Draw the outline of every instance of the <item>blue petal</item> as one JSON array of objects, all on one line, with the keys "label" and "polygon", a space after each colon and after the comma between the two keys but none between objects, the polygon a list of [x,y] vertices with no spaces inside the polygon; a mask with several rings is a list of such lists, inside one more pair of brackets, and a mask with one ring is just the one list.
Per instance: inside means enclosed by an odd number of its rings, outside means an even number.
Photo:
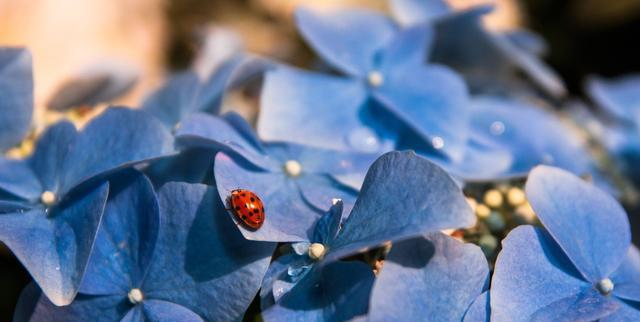
[{"label": "blue petal", "polygon": [[614,283],[614,295],[621,298],[632,301],[640,302],[640,251],[633,245],[631,245],[624,260],[616,271],[611,275],[611,279]]},{"label": "blue petal", "polygon": [[0,100],[0,153],[18,144],[26,135],[30,128],[33,109],[33,91],[32,58],[30,52],[22,48],[16,48],[0,47],[0,96],[3,100]]},{"label": "blue petal", "polygon": [[173,140],[171,134],[163,127],[161,123],[144,112],[123,108],[110,108],[86,126],[79,136],[76,147],[69,155],[65,164],[64,176],[61,181],[63,191],[67,191],[83,181],[100,174],[146,160],[168,155],[173,152]]},{"label": "blue petal", "polygon": [[506,31],[502,36],[508,40],[519,48],[537,56],[541,56],[545,55],[548,51],[548,45],[545,40],[541,36],[536,33],[529,30],[523,29],[513,29],[515,30]]},{"label": "blue petal", "polygon": [[489,270],[487,262],[480,248],[471,244],[463,244],[452,238],[440,233],[434,233],[425,238],[421,237],[394,243],[381,272],[377,278],[372,293],[370,302],[369,321],[409,321],[420,315],[434,321],[461,321],[465,313],[477,296],[481,294],[489,278]]},{"label": "blue petal", "polygon": [[20,160],[11,160],[0,158],[0,190],[13,196],[29,201],[38,199],[43,191],[39,179],[27,162]]},{"label": "blue petal", "polygon": [[248,241],[235,229],[232,221],[228,219],[223,205],[218,198],[215,189],[202,185],[193,185],[181,183],[168,183],[160,189],[158,195],[161,217],[161,223],[153,258],[141,289],[149,299],[164,300],[187,308],[206,320],[232,321],[241,318],[259,289],[275,246],[274,244]]},{"label": "blue petal", "polygon": [[[531,226],[520,226],[511,231],[502,244],[503,248],[497,258],[491,286],[491,319],[497,321],[529,321],[537,314],[541,317],[545,312],[558,314],[555,316],[574,316],[580,312],[589,313],[583,320],[593,320],[611,312],[617,306],[614,301],[602,296],[593,298],[592,294],[584,293],[594,289],[592,285],[584,280],[560,248],[546,232]],[[593,305],[579,301],[587,297],[594,299]],[[569,299],[575,299],[575,304]]]},{"label": "blue petal", "polygon": [[540,164],[549,164],[566,169],[580,175],[591,171],[591,159],[582,140],[553,115],[539,108],[514,100],[488,96],[481,96],[472,101],[472,133],[487,141],[503,147],[511,152],[514,158],[510,171],[511,175],[527,173],[534,166]]},{"label": "blue petal", "polygon": [[567,172],[559,169],[545,166],[540,166],[533,169],[526,183],[526,194],[539,219],[585,278],[593,283],[607,277],[617,269],[627,254],[631,241],[630,227],[627,216],[624,210],[616,200],[594,186]]},{"label": "blue petal", "polygon": [[61,183],[60,181],[64,174],[66,162],[71,150],[75,147],[79,136],[74,125],[66,121],[61,121],[48,128],[38,139],[34,153],[28,161],[33,170],[38,177],[41,183],[41,191],[51,191],[57,195],[62,191],[59,191]]},{"label": "blue petal", "polygon": [[635,306],[630,303],[620,302],[620,309],[610,315],[604,317],[599,320],[601,322],[631,322],[640,320],[640,310],[637,306],[637,303]]},{"label": "blue petal", "polygon": [[335,203],[318,221],[315,228],[313,236],[312,241],[313,242],[321,243],[325,245],[330,245],[336,237],[342,220],[343,214],[343,201],[341,200]]},{"label": "blue petal", "polygon": [[609,297],[604,297],[595,288],[584,288],[581,292],[558,300],[535,312],[531,317],[531,321],[554,321],[561,317],[565,321],[592,321],[607,316],[613,312],[617,311],[621,305],[616,301]]},{"label": "blue petal", "polygon": [[291,179],[281,172],[267,172],[245,164],[239,164],[231,158],[223,153],[218,153],[215,160],[214,172],[220,199],[226,201],[232,190],[240,188],[249,190],[255,193],[263,200],[265,208],[265,222],[259,230],[247,230],[233,215],[229,214],[237,224],[244,237],[251,240],[282,242],[301,241],[308,241],[312,233],[313,227],[320,214],[304,200],[296,184],[295,179]]},{"label": "blue petal", "polygon": [[178,321],[183,322],[202,322],[206,321],[195,313],[180,305],[166,301],[154,300],[148,300],[143,302],[143,310],[145,318],[144,321],[163,322],[174,322]]},{"label": "blue petal", "polygon": [[305,39],[326,62],[347,74],[363,76],[373,69],[376,54],[394,35],[396,28],[391,20],[381,14],[370,11],[351,9],[320,13],[305,9],[300,7],[295,13],[296,22],[300,32]]},{"label": "blue petal", "polygon": [[434,33],[431,25],[425,23],[398,31],[379,55],[381,55],[380,70],[385,73],[391,73],[395,69],[401,66],[410,66],[414,67],[420,65],[424,65],[425,61],[431,50],[431,46],[433,42]]},{"label": "blue petal", "polygon": [[153,187],[147,178],[137,171],[131,170],[120,175],[111,182],[110,194],[101,226],[96,237],[92,254],[79,292],[86,294],[104,295],[109,294],[127,294],[130,289],[140,287],[153,253],[154,246],[157,237],[159,221],[159,210]]},{"label": "blue petal", "polygon": [[195,72],[191,71],[186,71],[171,76],[162,86],[145,98],[142,104],[142,109],[159,119],[164,124],[169,128],[173,128],[174,126],[193,113],[201,110],[196,102],[203,83]]},{"label": "blue petal", "polygon": [[605,111],[615,117],[623,121],[627,121],[636,124],[640,119],[640,109],[635,108],[640,101],[640,75],[629,75],[617,79],[609,80],[594,77],[588,80],[586,87],[586,91],[595,102]]},{"label": "blue petal", "polygon": [[285,67],[280,67],[266,73],[261,96],[261,107],[257,125],[257,131],[262,139],[268,141],[286,141],[329,149],[344,150],[358,150],[372,152],[377,152],[381,150],[382,144],[379,139],[375,137],[375,130],[369,129],[371,144],[360,146],[351,146],[349,138],[360,129],[367,129],[365,122],[360,116],[362,108],[368,96],[365,86],[353,80],[332,76],[313,73]]},{"label": "blue petal", "polygon": [[88,296],[80,295],[69,305],[60,307],[53,304],[43,295],[36,285],[32,283],[27,286],[23,291],[19,300],[14,318],[14,322],[57,322],[80,321],[119,321],[131,310],[132,306],[123,296]]},{"label": "blue petal", "polygon": [[231,125],[240,122],[233,117],[232,124],[224,118],[197,113],[183,122],[176,134],[177,142],[180,147],[203,147],[216,150],[222,150],[233,155],[247,160],[258,166],[264,166],[270,162],[265,159],[262,145],[254,138],[249,138],[249,133],[242,127],[238,129]]},{"label": "blue petal", "polygon": [[357,190],[346,186],[340,183],[328,176],[311,174],[306,175],[302,174],[296,181],[297,186],[305,201],[317,210],[322,211],[330,207],[334,199],[339,199],[348,204],[354,204],[356,200]]},{"label": "blue petal", "polygon": [[[413,65],[395,69],[381,87],[374,91],[374,96],[396,116],[404,122],[418,134],[424,136],[427,142],[433,142],[434,149],[441,149],[454,160],[460,160],[464,151],[464,144],[467,140],[466,129],[468,122],[468,93],[464,81],[457,74],[445,67],[433,65]],[[444,145],[440,146],[435,142],[441,140]]]},{"label": "blue petal", "polygon": [[445,1],[438,0],[389,0],[394,18],[404,25],[413,25],[429,21],[434,21],[441,17],[449,14],[451,10]]},{"label": "blue petal", "polygon": [[77,292],[89,259],[90,254],[99,224],[101,220],[108,192],[108,184],[105,184],[87,194],[48,211],[38,209],[23,213],[5,214],[0,216],[0,238],[11,250],[22,263],[50,300],[57,305],[65,305],[70,304]]},{"label": "blue petal", "polygon": [[350,151],[341,151],[319,148],[315,148],[303,145],[292,143],[272,143],[267,145],[267,153],[277,159],[284,163],[289,160],[295,160],[301,164],[303,173],[328,174],[333,176],[348,175],[361,178],[354,188],[359,189],[369,167],[380,155],[376,153],[365,153]]},{"label": "blue petal", "polygon": [[176,182],[199,183],[207,182],[212,176],[212,167],[215,156],[215,152],[208,148],[193,148],[182,150],[176,155],[166,158],[155,160],[148,167],[144,169],[145,174],[148,176],[155,186],[161,186],[168,182]]},{"label": "blue petal", "polygon": [[370,168],[357,201],[351,213],[344,223],[342,229],[325,258],[327,260],[334,259],[372,247],[391,240],[398,240],[444,229],[474,226],[476,220],[460,189],[446,172],[432,163],[412,152],[390,152],[379,158]]},{"label": "blue petal", "polygon": [[367,312],[369,294],[373,285],[374,277],[372,270],[368,265],[360,262],[334,262],[321,268],[315,269],[311,272],[290,291],[284,295],[276,305],[263,312],[263,318],[265,322],[276,321],[344,321]]},{"label": "blue petal", "polygon": [[485,291],[477,297],[466,312],[464,317],[463,322],[490,322],[490,296],[489,291]]}]

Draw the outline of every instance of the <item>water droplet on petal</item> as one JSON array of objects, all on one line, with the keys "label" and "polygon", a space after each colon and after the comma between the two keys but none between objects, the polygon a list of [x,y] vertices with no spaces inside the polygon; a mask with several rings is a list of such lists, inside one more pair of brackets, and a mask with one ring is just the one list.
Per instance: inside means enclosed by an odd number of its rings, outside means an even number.
[{"label": "water droplet on petal", "polygon": [[381,143],[379,138],[373,130],[369,128],[365,127],[361,127],[353,130],[349,133],[347,139],[347,143],[353,148],[362,152],[375,152],[379,151],[381,147]]},{"label": "water droplet on petal", "polygon": [[309,266],[307,265],[301,265],[303,266],[298,266],[296,267],[292,266],[288,267],[287,272],[287,274],[291,277],[297,277],[299,276],[309,268]]}]

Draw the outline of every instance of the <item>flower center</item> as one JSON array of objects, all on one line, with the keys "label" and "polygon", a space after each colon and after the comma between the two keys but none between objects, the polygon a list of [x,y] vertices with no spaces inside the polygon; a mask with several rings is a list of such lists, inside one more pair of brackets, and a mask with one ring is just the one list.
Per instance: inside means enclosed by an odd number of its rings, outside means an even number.
[{"label": "flower center", "polygon": [[613,291],[614,287],[614,283],[609,278],[605,278],[596,283],[596,289],[603,295],[608,295]]},{"label": "flower center", "polygon": [[436,136],[432,138],[431,142],[434,149],[438,150],[443,148],[445,143],[444,144],[444,140],[441,137],[437,136]]},{"label": "flower center", "polygon": [[131,303],[135,305],[140,303],[144,300],[144,296],[142,292],[139,288],[134,288],[130,290],[128,294],[128,298]]},{"label": "flower center", "polygon": [[314,243],[309,246],[308,253],[309,257],[314,260],[318,260],[322,258],[324,255],[326,251],[326,249],[323,244],[319,243]]},{"label": "flower center", "polygon": [[50,191],[44,191],[41,195],[41,197],[40,198],[42,203],[47,206],[52,206],[56,201],[56,194]]},{"label": "flower center", "polygon": [[284,166],[284,170],[287,175],[291,177],[296,177],[300,175],[302,171],[302,166],[298,161],[294,160],[289,160],[285,162]]},{"label": "flower center", "polygon": [[384,78],[382,74],[380,72],[376,71],[372,71],[368,74],[367,79],[369,85],[373,87],[377,87],[381,86],[384,82]]}]

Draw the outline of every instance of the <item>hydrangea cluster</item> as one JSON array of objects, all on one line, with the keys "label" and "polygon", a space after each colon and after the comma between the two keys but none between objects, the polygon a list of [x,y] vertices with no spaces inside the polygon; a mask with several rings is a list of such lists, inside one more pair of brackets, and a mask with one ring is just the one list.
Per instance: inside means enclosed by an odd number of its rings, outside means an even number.
[{"label": "hydrangea cluster", "polygon": [[[484,6],[457,11],[437,0],[389,0],[390,15],[359,9],[322,12],[300,7],[294,14],[300,36],[317,53],[317,68],[307,70],[238,50],[207,68],[203,57],[190,69],[175,74],[137,107],[112,106],[83,123],[66,120],[35,126],[31,55],[27,49],[0,47],[0,242],[17,258],[33,279],[20,295],[13,321],[232,321],[260,319],[270,321],[640,321],[640,251],[633,245],[628,215],[616,198],[626,194],[616,180],[621,172],[635,183],[640,181],[635,161],[640,157],[640,78],[609,80],[594,77],[586,86],[596,112],[566,115],[558,104],[568,93],[559,77],[539,57],[545,50],[545,42],[527,30],[505,33],[486,30],[480,19],[493,8]],[[247,119],[227,107],[227,94],[259,84],[257,119]],[[110,101],[120,87],[110,83],[66,105],[67,115],[75,108]],[[620,170],[613,175],[602,166],[600,154],[605,154]],[[581,129],[571,120],[588,120]]]}]

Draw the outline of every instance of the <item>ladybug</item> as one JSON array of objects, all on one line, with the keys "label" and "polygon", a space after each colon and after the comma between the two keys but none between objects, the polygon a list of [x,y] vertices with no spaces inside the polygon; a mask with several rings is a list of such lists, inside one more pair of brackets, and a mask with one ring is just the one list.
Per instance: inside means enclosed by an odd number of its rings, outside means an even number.
[{"label": "ladybug", "polygon": [[231,191],[231,195],[229,197],[229,203],[231,212],[245,225],[250,228],[256,230],[260,228],[263,224],[265,219],[264,205],[260,198],[253,192],[245,189],[236,189]]}]

